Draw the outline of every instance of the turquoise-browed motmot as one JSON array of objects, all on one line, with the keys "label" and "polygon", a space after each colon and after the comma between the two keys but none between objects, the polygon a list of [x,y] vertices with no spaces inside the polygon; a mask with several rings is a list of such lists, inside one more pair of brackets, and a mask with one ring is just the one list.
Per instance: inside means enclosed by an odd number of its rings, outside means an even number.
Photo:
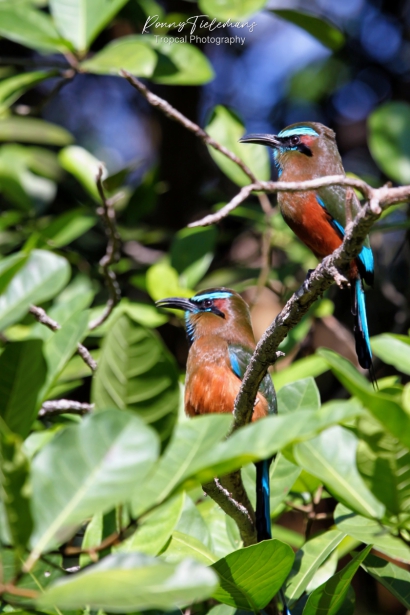
[{"label": "turquoise-browed motmot", "polygon": [[[302,181],[332,175],[345,175],[334,132],[322,124],[314,122],[303,122],[288,126],[276,135],[264,134],[248,134],[239,141],[246,143],[255,143],[267,145],[273,148],[274,161],[281,181]],[[295,233],[312,251],[319,259],[330,254],[342,244],[347,217],[346,208],[346,187],[337,185],[301,192],[278,192],[279,207],[286,222]],[[373,255],[367,238],[357,258],[350,263],[348,274],[352,287],[352,311],[355,320],[354,331],[358,361],[363,368],[372,370],[372,355],[369,338],[363,284],[362,280],[371,285],[373,283],[374,269]],[[352,219],[358,213],[360,205],[357,198],[351,200],[351,211]]]},{"label": "turquoise-browed motmot", "polygon": [[[164,299],[156,302],[157,307],[179,309],[184,311],[189,350],[187,364],[185,390],[185,412],[189,417],[212,413],[233,413],[235,399],[239,391],[244,374],[255,347],[255,341],[248,306],[239,294],[227,288],[203,290],[190,299],[175,297]],[[257,476],[256,481],[256,527],[259,540],[271,538],[269,468],[271,463],[271,459],[256,463]],[[254,407],[253,421],[277,412],[276,396],[271,378],[268,373],[261,383]]]}]

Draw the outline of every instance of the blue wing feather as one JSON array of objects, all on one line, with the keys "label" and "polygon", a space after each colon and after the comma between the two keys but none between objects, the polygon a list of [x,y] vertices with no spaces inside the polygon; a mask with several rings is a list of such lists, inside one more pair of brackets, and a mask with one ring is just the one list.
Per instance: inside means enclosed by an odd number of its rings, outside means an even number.
[{"label": "blue wing feather", "polygon": [[[229,344],[229,356],[232,370],[238,378],[242,380],[250,360],[253,353],[250,349],[244,347],[238,344]],[[259,388],[259,390],[266,399],[267,399],[269,408],[269,413],[277,413],[277,406],[276,395],[272,380],[269,374],[266,374]]]},{"label": "blue wing feather", "polygon": [[[360,263],[363,267],[365,272],[363,276],[370,283],[373,276],[374,270],[374,262],[372,250],[369,246],[363,246],[358,256]],[[332,217],[329,223],[338,231],[342,238],[344,238],[345,230],[342,224]],[[316,198],[319,205],[328,211],[324,202],[322,198],[317,195]]]}]

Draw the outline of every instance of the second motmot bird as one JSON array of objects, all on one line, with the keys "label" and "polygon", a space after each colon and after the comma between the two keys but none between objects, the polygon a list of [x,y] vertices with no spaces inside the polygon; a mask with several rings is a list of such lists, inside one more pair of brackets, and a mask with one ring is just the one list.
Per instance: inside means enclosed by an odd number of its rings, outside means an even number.
[{"label": "second motmot bird", "polygon": [[[156,302],[157,307],[179,309],[184,311],[189,350],[187,365],[185,389],[185,413],[191,417],[203,414],[222,413],[233,413],[234,403],[247,367],[255,347],[255,341],[248,306],[239,294],[227,288],[216,288],[199,292],[190,299],[175,297],[164,299]],[[258,540],[271,539],[269,470],[272,459],[256,462],[256,525]],[[255,403],[252,420],[257,420],[277,412],[276,395],[271,378],[268,373],[262,381]]]},{"label": "second motmot bird", "polygon": [[[342,244],[346,223],[350,212],[353,220],[361,205],[355,196],[351,202],[351,210],[347,215],[346,186],[332,185],[314,190],[278,193],[278,201],[281,212],[286,222],[302,242],[306,244],[319,259],[330,254]],[[333,175],[345,175],[334,132],[329,128],[317,122],[303,122],[288,126],[276,135],[264,134],[248,134],[239,141],[246,143],[255,143],[267,145],[273,148],[274,159],[280,181],[303,181]],[[372,286],[374,274],[373,254],[367,237],[357,258],[350,263],[348,274],[352,288],[352,311],[355,320],[354,331],[358,361],[363,368],[372,370],[372,358],[367,321],[363,281]]]}]

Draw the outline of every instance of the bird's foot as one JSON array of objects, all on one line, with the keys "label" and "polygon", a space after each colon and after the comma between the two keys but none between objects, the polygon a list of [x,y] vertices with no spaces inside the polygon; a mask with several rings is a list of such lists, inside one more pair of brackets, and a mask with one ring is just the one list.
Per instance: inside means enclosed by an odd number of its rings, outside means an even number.
[{"label": "bird's foot", "polygon": [[334,279],[339,288],[350,287],[350,282],[349,280],[340,270],[333,266],[329,267],[329,273]]},{"label": "bird's foot", "polygon": [[304,280],[308,281],[310,278],[312,274],[315,270],[316,269],[308,269],[306,276],[306,279]]}]

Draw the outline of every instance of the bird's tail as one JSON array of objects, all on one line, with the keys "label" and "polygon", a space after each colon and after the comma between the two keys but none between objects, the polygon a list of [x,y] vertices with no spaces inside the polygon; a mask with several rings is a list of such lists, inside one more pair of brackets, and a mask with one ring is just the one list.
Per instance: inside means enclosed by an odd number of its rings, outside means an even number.
[{"label": "bird's tail", "polygon": [[[255,463],[256,465],[256,525],[258,542],[272,538],[271,527],[270,504],[270,479],[269,472],[272,458]],[[283,589],[279,589],[279,593],[283,606],[283,615],[291,615],[286,602]]]},{"label": "bird's tail", "polygon": [[270,497],[270,486],[269,471],[272,459],[256,462],[256,526],[258,542],[271,538]]},{"label": "bird's tail", "polygon": [[372,353],[370,344],[366,313],[365,298],[362,280],[359,277],[355,282],[353,290],[352,305],[352,311],[354,318],[354,333],[356,345],[356,351],[359,363],[363,368],[372,371]]}]

